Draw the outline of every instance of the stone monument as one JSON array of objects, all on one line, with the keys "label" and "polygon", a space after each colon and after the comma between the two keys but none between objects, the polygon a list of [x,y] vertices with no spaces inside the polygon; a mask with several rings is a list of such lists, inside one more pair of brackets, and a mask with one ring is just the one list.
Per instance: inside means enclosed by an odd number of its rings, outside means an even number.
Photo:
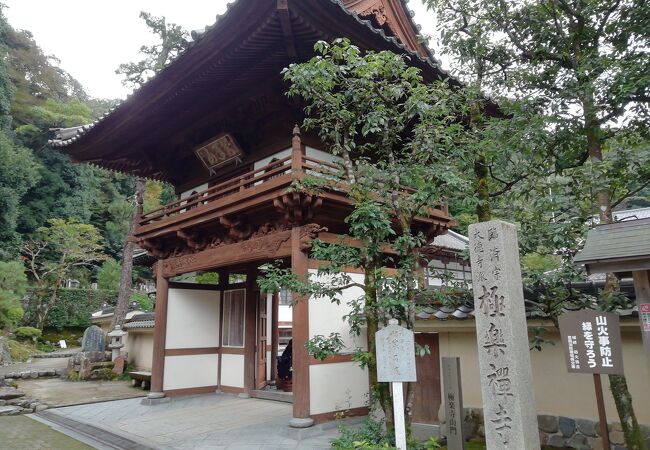
[{"label": "stone monument", "polygon": [[484,418],[485,437],[488,450],[539,450],[540,446],[523,295],[516,228],[511,224],[496,220],[469,225],[469,231],[474,300]]},{"label": "stone monument", "polygon": [[85,330],[82,340],[82,352],[105,352],[105,341],[104,334],[100,327],[93,325]]}]

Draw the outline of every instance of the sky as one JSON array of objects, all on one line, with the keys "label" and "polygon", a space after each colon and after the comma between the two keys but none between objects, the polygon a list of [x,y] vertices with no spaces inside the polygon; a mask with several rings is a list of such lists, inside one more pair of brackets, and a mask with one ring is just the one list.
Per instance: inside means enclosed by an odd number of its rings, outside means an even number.
[{"label": "sky", "polygon": [[[121,84],[121,77],[114,72],[121,63],[139,60],[138,50],[141,46],[155,42],[154,34],[149,33],[143,20],[139,18],[139,11],[146,11],[158,16],[165,16],[169,22],[176,23],[189,30],[201,29],[215,21],[215,17],[226,10],[227,0],[115,0],[111,1],[89,0],[2,0],[7,6],[5,14],[13,28],[29,30],[46,55],[57,56],[60,66],[80,82],[91,96],[99,98],[125,98],[130,91]],[[420,0],[410,0],[409,7],[415,11],[415,21],[422,25],[422,34],[434,34],[433,15],[426,11]]]}]

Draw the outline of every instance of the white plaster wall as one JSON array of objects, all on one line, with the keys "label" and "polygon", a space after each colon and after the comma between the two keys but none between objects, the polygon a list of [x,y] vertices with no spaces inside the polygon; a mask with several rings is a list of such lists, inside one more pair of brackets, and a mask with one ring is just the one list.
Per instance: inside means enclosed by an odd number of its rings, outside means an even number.
[{"label": "white plaster wall", "polygon": [[292,308],[290,305],[279,305],[278,310],[278,321],[281,322],[287,322],[291,323],[293,315],[291,314],[293,313]]},{"label": "white plaster wall", "polygon": [[[542,351],[531,351],[531,360],[535,391],[535,397],[538,414],[564,415],[569,417],[584,418],[597,421],[598,417],[592,376],[588,374],[575,374],[567,372],[563,351],[558,333],[548,333],[545,338],[553,341],[556,345],[545,345]],[[644,353],[640,333],[636,327],[622,328],[624,368],[637,418],[640,423],[650,426],[650,377],[650,366]],[[482,403],[477,345],[475,331],[471,330],[455,331],[440,329],[440,356],[457,356],[461,358],[461,367],[463,398],[466,407],[481,407]],[[602,376],[603,389],[608,421],[619,422],[618,416],[609,385],[608,376]],[[430,329],[435,328],[435,321],[417,323],[416,330]]]},{"label": "white plaster wall", "polygon": [[168,390],[210,386],[216,386],[218,383],[218,354],[209,354],[207,355],[197,355],[169,356],[165,357],[163,390]]},{"label": "white plaster wall", "polygon": [[166,343],[166,349],[216,347],[220,346],[220,291],[204,290],[169,288]]},{"label": "white plaster wall", "polygon": [[318,364],[310,366],[310,415],[366,406],[368,405],[368,374],[366,369],[361,369],[355,362],[344,362],[329,364]]},{"label": "white plaster wall", "polygon": [[[340,304],[332,303],[328,298],[310,299],[309,308],[309,337],[312,338],[316,335],[322,335],[327,337],[334,332],[338,332],[345,345],[341,353],[351,353],[357,348],[367,349],[365,329],[360,336],[350,336],[350,326],[344,321],[343,316],[349,313],[352,309],[349,303],[358,300],[363,294],[363,290],[357,286],[343,291]],[[354,282],[362,284],[364,279],[363,274],[348,274]],[[319,280],[314,269],[310,270],[310,277],[314,280]],[[327,280],[321,276],[321,280]]]},{"label": "white plaster wall", "polygon": [[307,146],[306,149],[306,155],[313,158],[317,159],[321,161],[332,163],[338,163],[342,162],[342,158],[334,155],[330,153]]},{"label": "white plaster wall", "polygon": [[225,386],[244,388],[244,355],[223,354],[222,357],[221,380],[221,384]]},{"label": "white plaster wall", "polygon": [[125,350],[128,354],[128,361],[139,369],[145,369],[150,371],[152,366],[153,348],[153,329],[148,330],[138,331],[129,331],[126,340]]},{"label": "white plaster wall", "polygon": [[181,193],[180,198],[181,199],[187,198],[187,197],[191,195],[191,193],[195,191],[198,193],[204,190],[208,189],[208,184],[207,182],[192,188]]},{"label": "white plaster wall", "polygon": [[254,163],[254,171],[269,164],[272,159],[282,159],[291,156],[292,150],[293,149],[289,148],[273,154]]}]

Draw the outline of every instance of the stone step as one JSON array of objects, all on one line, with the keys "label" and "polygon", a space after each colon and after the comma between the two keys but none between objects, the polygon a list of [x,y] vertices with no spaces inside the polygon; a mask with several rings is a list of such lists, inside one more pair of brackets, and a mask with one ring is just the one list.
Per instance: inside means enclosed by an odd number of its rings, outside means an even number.
[{"label": "stone step", "polygon": [[67,358],[72,357],[78,352],[61,352],[59,353],[41,353],[32,355],[32,358],[42,359],[45,358]]},{"label": "stone step", "polygon": [[18,406],[0,406],[0,416],[15,415],[21,414],[23,410],[24,409]]},{"label": "stone step", "polygon": [[10,400],[15,398],[19,398],[25,396],[25,393],[15,388],[11,387],[4,387],[0,388],[0,400]]},{"label": "stone step", "polygon": [[289,403],[293,403],[293,396],[291,392],[288,392],[276,390],[253,390],[251,396],[255,398],[284,402]]}]

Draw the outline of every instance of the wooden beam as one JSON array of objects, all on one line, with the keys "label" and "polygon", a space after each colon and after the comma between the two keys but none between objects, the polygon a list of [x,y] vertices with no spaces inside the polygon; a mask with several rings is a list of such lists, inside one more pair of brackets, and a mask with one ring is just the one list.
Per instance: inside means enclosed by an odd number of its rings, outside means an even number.
[{"label": "wooden beam", "polygon": [[277,9],[283,34],[286,51],[290,58],[294,61],[298,59],[298,53],[296,49],[295,40],[292,29],[290,13],[289,14],[288,0],[277,0]]},{"label": "wooden beam", "polygon": [[175,257],[171,257],[161,262],[164,277],[172,277],[180,274],[194,271],[215,269],[221,267],[262,260],[267,260],[291,256],[291,230],[273,233],[234,244],[227,244],[197,252]]}]

